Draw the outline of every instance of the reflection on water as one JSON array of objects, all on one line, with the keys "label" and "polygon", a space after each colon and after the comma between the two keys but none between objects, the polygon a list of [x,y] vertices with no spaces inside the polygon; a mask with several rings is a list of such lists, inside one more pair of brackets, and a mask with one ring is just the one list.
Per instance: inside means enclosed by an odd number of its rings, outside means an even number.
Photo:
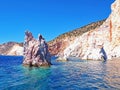
[{"label": "reflection on water", "polygon": [[7,90],[80,90],[90,89],[94,90],[98,89],[109,90],[119,90],[120,88],[120,83],[119,85],[120,79],[120,60],[110,60],[106,62],[98,61],[90,61],[84,60],[84,61],[74,58],[70,59],[70,61],[66,62],[56,62],[56,60],[54,58],[52,61],[53,65],[50,67],[36,68],[32,67],[34,68],[23,67],[21,64],[22,62],[22,58],[20,57],[0,57],[0,87],[1,89],[0,90],[4,89]]}]

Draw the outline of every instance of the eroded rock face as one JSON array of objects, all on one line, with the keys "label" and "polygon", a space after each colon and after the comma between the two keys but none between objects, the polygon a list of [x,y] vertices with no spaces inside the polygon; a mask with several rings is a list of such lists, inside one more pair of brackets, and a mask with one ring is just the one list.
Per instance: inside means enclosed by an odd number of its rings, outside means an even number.
[{"label": "eroded rock face", "polygon": [[57,56],[62,55],[63,55],[63,53],[64,49],[68,47],[70,44],[71,43],[74,41],[74,38],[65,37],[64,39],[57,40],[53,43],[50,45],[49,43],[49,50],[52,55],[59,55]]},{"label": "eroded rock face", "polygon": [[41,36],[43,35],[39,35],[38,38],[38,40],[34,39],[32,33],[28,31],[26,32],[25,33],[24,51],[24,58],[23,65],[34,66],[50,66],[51,64],[51,58],[50,54],[48,50],[48,46],[43,37]]},{"label": "eroded rock face", "polygon": [[120,0],[117,0],[112,4],[111,9],[112,7],[112,11],[109,17],[108,18],[100,27],[85,33],[81,36],[78,37],[74,42],[74,43],[67,47],[64,51],[64,58],[66,58],[70,56],[74,56],[79,57],[82,59],[91,59],[95,60],[96,58],[96,60],[104,58],[105,59],[112,59],[114,57],[120,57]]}]

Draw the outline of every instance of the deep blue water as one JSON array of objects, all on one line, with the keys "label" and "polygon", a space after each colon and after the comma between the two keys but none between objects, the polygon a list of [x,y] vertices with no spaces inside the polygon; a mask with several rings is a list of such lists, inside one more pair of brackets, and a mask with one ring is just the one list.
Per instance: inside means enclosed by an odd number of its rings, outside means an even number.
[{"label": "deep blue water", "polygon": [[54,59],[56,58],[52,58],[52,63],[54,64],[50,67],[35,68],[35,67],[30,68],[22,66],[22,61],[23,57],[4,56],[0,56],[0,90],[120,90],[120,60],[110,60],[106,62],[98,61],[94,61],[80,60],[75,58],[71,58],[68,62],[58,62]]}]

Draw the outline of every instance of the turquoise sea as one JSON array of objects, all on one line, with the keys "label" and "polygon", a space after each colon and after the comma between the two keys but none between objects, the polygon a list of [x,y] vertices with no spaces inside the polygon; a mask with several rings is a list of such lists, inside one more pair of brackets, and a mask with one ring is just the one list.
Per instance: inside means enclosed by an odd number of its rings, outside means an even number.
[{"label": "turquoise sea", "polygon": [[50,67],[44,67],[40,68],[30,67],[32,68],[22,66],[22,63],[23,57],[19,56],[0,56],[0,90],[120,90],[120,60],[109,60],[105,62],[99,61],[91,61],[83,60],[85,61],[75,58],[70,58],[70,60],[66,62],[57,62],[55,57],[52,57],[52,64],[54,64]]}]

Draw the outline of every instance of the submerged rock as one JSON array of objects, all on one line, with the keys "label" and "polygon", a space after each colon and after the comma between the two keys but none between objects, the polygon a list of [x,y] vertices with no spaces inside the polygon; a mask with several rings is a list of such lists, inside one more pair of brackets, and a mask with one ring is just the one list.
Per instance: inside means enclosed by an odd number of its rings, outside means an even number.
[{"label": "submerged rock", "polygon": [[43,37],[41,36],[43,35],[39,35],[38,38],[38,40],[34,39],[32,33],[28,31],[26,32],[25,33],[26,38],[25,36],[24,49],[24,56],[23,65],[32,66],[38,66],[36,67],[43,66],[50,66],[51,64],[51,56],[48,50],[48,46]]}]

